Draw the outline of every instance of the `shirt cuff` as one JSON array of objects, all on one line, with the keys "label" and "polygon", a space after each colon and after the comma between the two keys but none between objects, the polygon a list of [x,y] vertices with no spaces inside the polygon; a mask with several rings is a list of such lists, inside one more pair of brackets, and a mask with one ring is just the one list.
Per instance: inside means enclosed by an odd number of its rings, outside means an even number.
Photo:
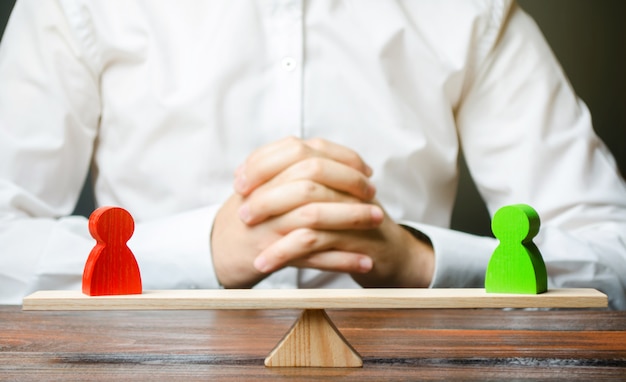
[{"label": "shirt cuff", "polygon": [[135,255],[140,268],[143,286],[144,290],[155,289],[215,289],[219,287],[212,260],[210,246],[210,236],[213,222],[219,206],[210,206],[163,218],[136,224],[135,232],[128,244]]},{"label": "shirt cuff", "polygon": [[430,288],[480,288],[484,287],[485,272],[490,258],[497,245],[497,239],[473,235],[458,231],[412,222],[400,222],[400,224],[416,229],[427,236],[431,241],[435,255],[435,268]]}]

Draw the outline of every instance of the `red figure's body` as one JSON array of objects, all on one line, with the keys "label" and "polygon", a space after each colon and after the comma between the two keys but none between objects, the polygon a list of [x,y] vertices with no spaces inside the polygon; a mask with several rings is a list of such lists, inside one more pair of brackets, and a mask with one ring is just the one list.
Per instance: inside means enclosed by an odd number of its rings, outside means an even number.
[{"label": "red figure's body", "polygon": [[117,207],[102,207],[95,210],[89,218],[89,230],[91,234],[97,241],[88,258],[84,269],[82,287],[83,293],[92,296],[105,295],[142,294],[142,286],[139,268],[135,258],[127,243],[134,231],[134,220],[127,210]]}]

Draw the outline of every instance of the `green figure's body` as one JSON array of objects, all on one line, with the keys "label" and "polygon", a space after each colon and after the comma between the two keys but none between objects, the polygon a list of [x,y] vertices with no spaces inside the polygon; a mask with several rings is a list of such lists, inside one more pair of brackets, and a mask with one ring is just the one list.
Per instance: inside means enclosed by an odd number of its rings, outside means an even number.
[{"label": "green figure's body", "polygon": [[485,283],[486,292],[491,293],[538,294],[547,291],[547,274],[545,264],[538,249],[532,241],[533,237],[539,232],[540,220],[536,211],[530,206],[523,204],[504,206],[497,211],[492,220],[492,231],[500,243],[493,253],[487,268]]}]

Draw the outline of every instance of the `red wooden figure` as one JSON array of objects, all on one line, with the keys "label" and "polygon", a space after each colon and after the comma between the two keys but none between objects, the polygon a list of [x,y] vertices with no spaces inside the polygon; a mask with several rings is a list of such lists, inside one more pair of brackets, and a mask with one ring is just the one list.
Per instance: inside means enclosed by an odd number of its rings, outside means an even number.
[{"label": "red wooden figure", "polygon": [[142,290],[140,271],[135,258],[127,243],[134,231],[134,220],[127,210],[117,207],[100,207],[93,212],[89,219],[89,230],[92,236],[96,239],[97,243],[90,253],[86,263],[83,275],[82,286],[83,293],[91,296],[106,295],[141,294]]}]

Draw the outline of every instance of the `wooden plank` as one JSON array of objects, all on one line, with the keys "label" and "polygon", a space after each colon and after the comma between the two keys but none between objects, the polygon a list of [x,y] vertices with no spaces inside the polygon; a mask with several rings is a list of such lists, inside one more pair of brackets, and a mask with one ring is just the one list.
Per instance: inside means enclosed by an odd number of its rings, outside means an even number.
[{"label": "wooden plank", "polygon": [[484,289],[433,289],[388,288],[384,289],[278,289],[264,290],[258,289],[202,290],[161,290],[145,291],[139,295],[88,296],[78,291],[39,291],[23,299],[23,310],[177,310],[200,309],[369,309],[392,308],[410,309],[429,308],[598,308],[607,307],[608,300],[606,295],[594,289],[578,288],[553,289],[541,294],[504,294],[486,293]]}]

